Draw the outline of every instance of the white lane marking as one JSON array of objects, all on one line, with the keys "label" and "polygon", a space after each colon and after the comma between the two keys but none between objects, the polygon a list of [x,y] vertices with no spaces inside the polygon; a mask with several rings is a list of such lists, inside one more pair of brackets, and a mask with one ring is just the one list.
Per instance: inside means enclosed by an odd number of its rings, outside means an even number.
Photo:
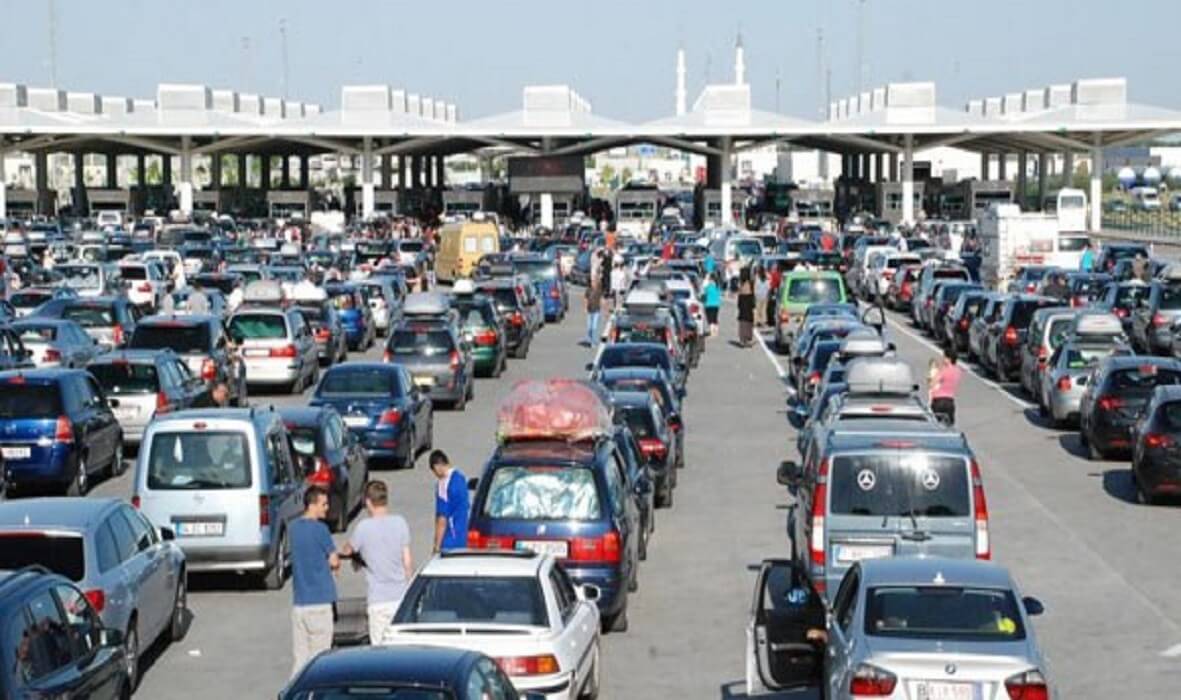
[{"label": "white lane marking", "polygon": [[1160,652],[1160,656],[1167,658],[1174,658],[1181,657],[1181,644],[1176,644]]},{"label": "white lane marking", "polygon": [[[1023,409],[1035,408],[1036,404],[1031,403],[1015,396],[1000,385],[981,375],[965,363],[961,363],[962,368],[967,369],[967,373],[991,388],[1011,402]],[[890,316],[887,317],[888,322],[897,330],[919,343],[939,354],[943,354],[943,349],[926,338],[904,327],[903,323],[896,320]]]},{"label": "white lane marking", "polygon": [[781,379],[785,379],[787,375],[786,371],[780,364],[773,352],[766,343],[761,332],[756,329],[755,336],[760,346]]}]

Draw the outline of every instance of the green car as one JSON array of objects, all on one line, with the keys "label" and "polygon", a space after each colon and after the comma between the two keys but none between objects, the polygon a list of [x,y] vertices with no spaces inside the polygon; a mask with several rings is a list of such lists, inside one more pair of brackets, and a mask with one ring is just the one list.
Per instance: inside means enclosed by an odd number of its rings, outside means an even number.
[{"label": "green car", "polygon": [[482,294],[463,294],[454,296],[453,307],[459,314],[461,329],[464,337],[471,346],[477,376],[498,377],[505,369],[507,362],[507,339],[493,300],[489,297]]},{"label": "green car", "polygon": [[843,277],[838,272],[829,270],[801,270],[797,269],[790,272],[784,276],[780,286],[776,310],[775,333],[775,341],[778,348],[784,350],[790,347],[801,322],[809,306],[813,304],[844,303],[848,301]]}]

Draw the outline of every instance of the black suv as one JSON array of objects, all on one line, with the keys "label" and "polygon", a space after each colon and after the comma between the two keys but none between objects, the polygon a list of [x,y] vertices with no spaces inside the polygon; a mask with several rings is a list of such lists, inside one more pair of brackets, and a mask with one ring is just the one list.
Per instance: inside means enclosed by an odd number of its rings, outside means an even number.
[{"label": "black suv", "polygon": [[4,621],[3,632],[0,636],[0,655],[6,662],[0,673],[0,696],[9,700],[48,698],[100,700],[123,700],[132,694],[124,655],[122,634],[117,629],[106,629],[85,596],[67,579],[38,566],[0,573],[0,620]]},{"label": "black suv", "polygon": [[536,329],[536,323],[528,307],[523,288],[511,279],[497,279],[481,282],[476,286],[479,292],[492,298],[506,332],[508,350],[514,358],[526,358]]}]

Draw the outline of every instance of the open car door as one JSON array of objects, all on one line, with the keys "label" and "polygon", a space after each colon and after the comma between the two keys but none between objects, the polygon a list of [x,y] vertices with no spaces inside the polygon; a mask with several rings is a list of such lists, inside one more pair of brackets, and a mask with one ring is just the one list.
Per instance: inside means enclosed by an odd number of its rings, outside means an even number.
[{"label": "open car door", "polygon": [[809,641],[809,631],[816,637],[825,631],[826,611],[822,597],[816,593],[800,564],[784,559],[769,559],[762,562],[757,580],[747,629],[746,652],[746,670],[747,694],[809,687],[821,683],[825,646],[820,640]]}]

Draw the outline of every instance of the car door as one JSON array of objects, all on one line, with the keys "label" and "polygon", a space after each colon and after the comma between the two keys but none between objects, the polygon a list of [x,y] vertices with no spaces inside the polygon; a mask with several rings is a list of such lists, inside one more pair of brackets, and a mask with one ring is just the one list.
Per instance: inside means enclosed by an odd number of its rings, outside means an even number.
[{"label": "car door", "polygon": [[267,462],[271,473],[272,488],[270,501],[272,508],[276,509],[278,518],[271,521],[287,523],[300,515],[303,511],[302,500],[304,482],[297,475],[286,433],[275,425],[265,436]]},{"label": "car door", "polygon": [[820,640],[825,624],[826,611],[822,597],[814,590],[801,563],[783,559],[767,559],[762,562],[757,579],[747,627],[747,674],[748,692],[765,689],[782,690],[810,687],[821,682],[825,648]]},{"label": "car door", "polygon": [[134,567],[128,573],[136,578],[139,590],[140,629],[144,635],[142,641],[145,645],[155,639],[171,619],[174,587],[174,576],[170,569],[165,550],[155,531],[138,512],[133,511],[129,506],[121,505],[115,515],[122,518],[131,530],[136,545],[131,561]]},{"label": "car door", "polygon": [[75,651],[67,630],[65,618],[51,589],[47,588],[32,597],[22,610],[17,627],[22,627],[18,644],[27,650],[27,656],[22,658],[17,655],[14,675],[25,680],[25,696],[36,698],[86,698],[92,696],[94,679],[88,677],[75,662]]},{"label": "car door", "polygon": [[576,679],[572,687],[578,687],[587,678],[594,660],[593,651],[599,628],[599,613],[596,606],[580,598],[568,576],[559,564],[555,563],[549,573],[549,583],[554,595],[558,610],[559,620],[558,644],[563,650],[566,657],[575,660],[576,670]]},{"label": "car door", "polygon": [[69,638],[76,670],[79,675],[80,687],[83,692],[80,697],[96,700],[115,700],[120,697],[124,675],[124,668],[116,648],[102,646],[102,623],[87,600],[76,588],[68,585],[56,585],[53,591],[63,615],[65,630]]},{"label": "car door", "polygon": [[856,564],[845,574],[833,600],[832,613],[827,620],[827,666],[824,677],[829,689],[828,697],[840,696],[839,689],[847,688],[852,669],[855,630],[852,622],[856,618],[859,593],[860,569]]},{"label": "car door", "polygon": [[94,378],[88,374],[84,377],[89,401],[93,408],[93,418],[94,430],[91,437],[102,444],[102,455],[99,461],[104,464],[115,455],[116,449],[121,441],[119,424],[112,410],[108,404],[103,390]]}]

